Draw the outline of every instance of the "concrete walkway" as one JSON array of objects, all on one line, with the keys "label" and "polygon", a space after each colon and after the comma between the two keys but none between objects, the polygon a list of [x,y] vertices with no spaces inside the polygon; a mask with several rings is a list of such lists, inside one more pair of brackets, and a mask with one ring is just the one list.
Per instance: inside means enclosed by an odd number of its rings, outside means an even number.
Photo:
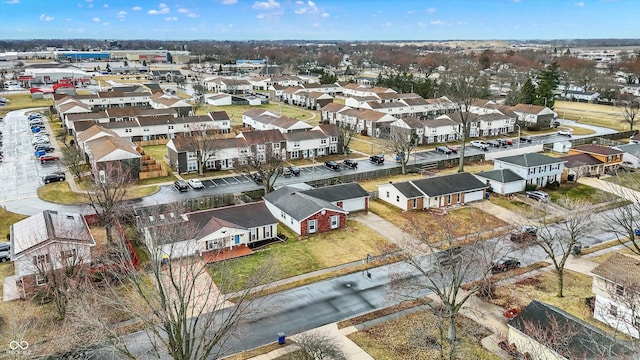
[{"label": "concrete walkway", "polygon": [[350,219],[357,221],[367,226],[378,233],[390,242],[396,245],[402,250],[418,256],[428,254],[432,252],[430,247],[409,234],[394,224],[393,224],[370,211],[367,213],[357,213],[349,216]]}]

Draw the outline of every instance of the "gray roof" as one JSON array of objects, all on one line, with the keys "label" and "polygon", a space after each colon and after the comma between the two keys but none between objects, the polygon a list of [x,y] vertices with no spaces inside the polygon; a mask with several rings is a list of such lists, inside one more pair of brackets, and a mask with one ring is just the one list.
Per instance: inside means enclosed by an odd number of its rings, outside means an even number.
[{"label": "gray roof", "polygon": [[272,204],[296,220],[300,221],[313,215],[324,209],[346,213],[348,212],[332,204],[331,202],[308,195],[293,188],[285,186],[264,196],[264,200]]},{"label": "gray roof", "polygon": [[624,152],[634,156],[640,158],[640,144],[635,144],[632,143],[624,145],[616,146],[616,148]]},{"label": "gray roof", "polygon": [[418,189],[410,182],[401,182],[403,183],[398,183],[392,184],[398,191],[408,199],[422,197],[424,194]]},{"label": "gray roof", "polygon": [[556,327],[555,331],[568,331],[571,335],[567,335],[567,343],[551,348],[565,358],[596,359],[602,358],[601,349],[607,349],[609,355],[614,357],[633,354],[633,350],[624,345],[624,340],[616,340],[601,330],[554,306],[539,301],[533,300],[514,318],[508,321],[508,325],[531,337],[536,340],[545,334],[534,335],[531,331],[537,332],[541,330],[554,331],[553,327]]},{"label": "gray roof", "polygon": [[423,179],[412,181],[413,185],[417,187],[422,192],[430,197],[456,193],[468,191],[484,189],[488,186],[473,175],[469,173],[463,172],[464,173],[459,173]]},{"label": "gray roof", "polygon": [[505,157],[495,159],[495,161],[500,161],[528,168],[537,166],[560,163],[564,163],[564,160],[537,153],[529,153],[525,154],[517,155]]},{"label": "gray roof", "polygon": [[497,170],[487,171],[474,174],[477,176],[482,177],[488,179],[497,181],[501,183],[506,183],[524,180],[523,178],[511,170],[509,169],[499,169]]},{"label": "gray roof", "polygon": [[304,194],[317,198],[331,202],[335,202],[345,200],[368,197],[369,193],[365,190],[357,183],[347,183],[345,184],[340,184],[329,186],[303,191]]}]

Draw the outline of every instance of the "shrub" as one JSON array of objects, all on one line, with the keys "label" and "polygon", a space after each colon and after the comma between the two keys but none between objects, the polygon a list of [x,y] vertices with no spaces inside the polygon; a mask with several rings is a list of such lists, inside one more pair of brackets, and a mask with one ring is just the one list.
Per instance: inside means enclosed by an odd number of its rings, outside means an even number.
[{"label": "shrub", "polygon": [[554,181],[546,184],[546,188],[549,189],[558,189],[560,187],[560,183],[558,181]]},{"label": "shrub", "polygon": [[536,185],[534,184],[527,184],[525,188],[525,191],[531,191],[536,190]]}]

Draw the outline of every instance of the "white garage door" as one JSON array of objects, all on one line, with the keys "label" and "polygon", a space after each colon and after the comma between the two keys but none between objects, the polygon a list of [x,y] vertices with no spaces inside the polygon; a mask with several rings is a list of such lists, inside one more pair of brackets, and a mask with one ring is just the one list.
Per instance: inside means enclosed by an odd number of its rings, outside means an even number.
[{"label": "white garage door", "polygon": [[342,208],[345,210],[350,212],[353,211],[357,211],[364,210],[365,199],[351,199],[349,200],[344,200]]},{"label": "white garage door", "polygon": [[464,198],[466,203],[474,201],[482,200],[483,195],[483,191],[476,191],[474,192],[466,193]]}]

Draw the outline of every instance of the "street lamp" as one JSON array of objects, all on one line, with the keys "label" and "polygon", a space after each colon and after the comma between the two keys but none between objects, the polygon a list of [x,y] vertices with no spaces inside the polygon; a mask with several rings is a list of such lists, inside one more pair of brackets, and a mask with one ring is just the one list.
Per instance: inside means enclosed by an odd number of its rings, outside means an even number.
[{"label": "street lamp", "polygon": [[517,126],[518,130],[518,148],[520,147],[521,137],[520,139],[521,135],[520,137],[521,132],[521,128],[519,124],[514,124]]}]

